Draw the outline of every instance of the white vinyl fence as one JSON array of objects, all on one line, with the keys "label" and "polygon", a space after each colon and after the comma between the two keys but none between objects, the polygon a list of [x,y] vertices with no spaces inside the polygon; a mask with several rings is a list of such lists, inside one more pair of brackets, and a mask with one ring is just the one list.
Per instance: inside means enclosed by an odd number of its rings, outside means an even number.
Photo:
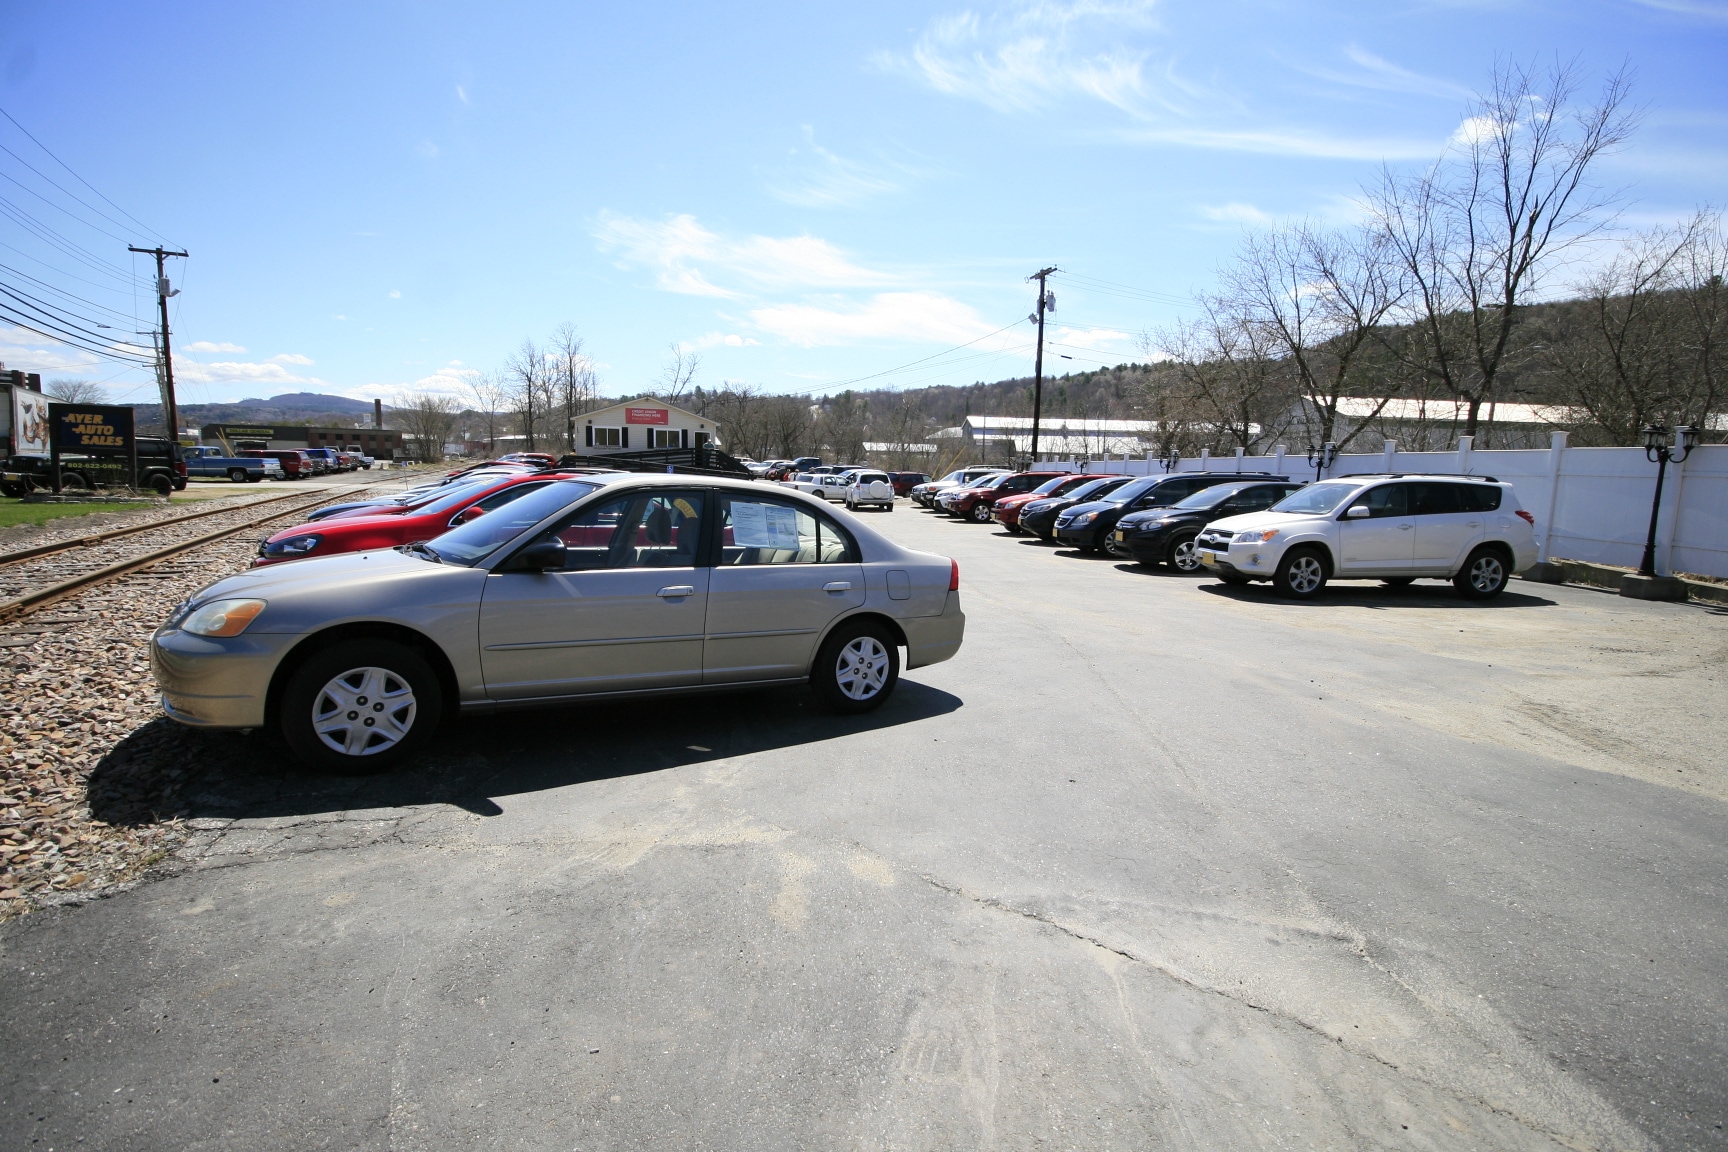
[{"label": "white vinyl fence", "polygon": [[[1456,452],[1402,452],[1389,440],[1381,452],[1340,454],[1323,477],[1370,473],[1445,473],[1491,476],[1514,485],[1521,507],[1534,515],[1542,560],[1569,559],[1637,567],[1646,537],[1657,469],[1641,447],[1579,448],[1568,446],[1566,433],[1556,432],[1548,449],[1474,451],[1469,437],[1461,438]],[[1697,446],[1683,463],[1668,465],[1657,532],[1657,568],[1663,575],[1674,571],[1728,578],[1728,445]],[[1183,458],[1174,471],[1261,471],[1312,481],[1316,471],[1303,454],[1288,454],[1282,445],[1268,454]],[[1101,473],[1160,474],[1167,470],[1161,460],[1125,458],[1047,461],[1039,466]]]}]

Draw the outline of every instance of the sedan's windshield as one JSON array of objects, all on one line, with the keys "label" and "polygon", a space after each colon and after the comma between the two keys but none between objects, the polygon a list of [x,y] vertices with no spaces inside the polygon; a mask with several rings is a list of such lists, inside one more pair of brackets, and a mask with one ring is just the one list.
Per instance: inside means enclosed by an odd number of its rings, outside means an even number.
[{"label": "sedan's windshield", "polygon": [[1031,494],[1035,496],[1041,496],[1053,493],[1072,480],[1069,476],[1058,476],[1044,483],[1033,490]]},{"label": "sedan's windshield", "polygon": [[435,515],[448,510],[472,498],[477,494],[498,483],[497,478],[479,483],[465,485],[440,497],[436,500],[414,509],[416,515]]},{"label": "sedan's windshield", "polygon": [[1270,511],[1285,513],[1310,514],[1325,514],[1331,512],[1360,487],[1359,483],[1352,481],[1314,484],[1297,491],[1271,507]]},{"label": "sedan's windshield", "polygon": [[579,481],[563,481],[553,483],[436,537],[429,547],[436,556],[447,562],[472,566],[531,527],[594,491],[599,486]]},{"label": "sedan's windshield", "polygon": [[1120,480],[1116,478],[1103,478],[1090,481],[1066,493],[1067,497],[1079,502],[1084,502],[1093,496],[1098,495],[1109,490],[1113,486],[1119,484]]}]

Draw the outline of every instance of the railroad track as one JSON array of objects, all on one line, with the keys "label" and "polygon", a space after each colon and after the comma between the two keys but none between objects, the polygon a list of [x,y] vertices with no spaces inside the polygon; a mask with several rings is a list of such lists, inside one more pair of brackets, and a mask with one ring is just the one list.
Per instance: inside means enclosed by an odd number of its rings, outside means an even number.
[{"label": "railroad track", "polygon": [[[237,508],[211,509],[141,525],[134,525],[0,555],[0,620],[7,620],[45,606],[94,585],[155,565],[179,554],[333,502],[350,499],[375,484],[324,490],[310,500],[297,493],[255,501]],[[94,568],[83,567],[67,554],[152,530],[164,530],[172,539],[155,547],[128,555]],[[242,516],[268,504],[262,515],[254,515],[235,523],[204,531],[205,525],[188,523],[220,515]],[[299,502],[276,506],[291,499]]]}]

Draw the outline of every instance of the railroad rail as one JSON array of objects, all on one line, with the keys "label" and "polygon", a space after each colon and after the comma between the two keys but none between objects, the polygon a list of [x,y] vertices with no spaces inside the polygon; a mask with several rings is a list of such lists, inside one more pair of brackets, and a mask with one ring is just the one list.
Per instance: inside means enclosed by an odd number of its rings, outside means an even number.
[{"label": "railroad rail", "polygon": [[289,492],[239,504],[228,504],[210,507],[182,515],[125,526],[102,532],[50,542],[0,554],[0,567],[63,551],[100,544],[125,536],[170,526],[205,517],[231,513],[286,500],[304,498],[305,492]]},{"label": "railroad rail", "polygon": [[[326,489],[318,496],[287,507],[273,508],[264,515],[189,538],[175,541],[159,548],[39,586],[0,601],[0,620],[8,620],[45,606],[87,588],[158,563],[169,558],[328,503],[348,499],[374,484],[334,490]],[[295,493],[225,509],[214,509],[144,525],[134,525],[57,544],[26,556],[19,552],[0,557],[0,563],[22,561],[163,526],[171,527],[218,512],[235,513],[303,495]]]}]

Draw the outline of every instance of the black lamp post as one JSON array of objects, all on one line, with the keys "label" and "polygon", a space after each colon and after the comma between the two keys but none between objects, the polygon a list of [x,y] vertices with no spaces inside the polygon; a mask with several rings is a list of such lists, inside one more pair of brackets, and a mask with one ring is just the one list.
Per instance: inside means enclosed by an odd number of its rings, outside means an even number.
[{"label": "black lamp post", "polygon": [[1668,431],[1665,427],[1653,423],[1645,427],[1647,459],[1659,465],[1647,538],[1638,575],[1649,577],[1655,577],[1655,550],[1659,511],[1667,463],[1682,463],[1696,444],[1698,436],[1697,428],[1681,426],[1674,428],[1674,439],[1672,447],[1666,442]]},{"label": "black lamp post", "polygon": [[1164,468],[1166,474],[1176,471],[1181,461],[1181,454],[1178,449],[1172,448],[1167,455],[1162,458],[1161,462]]},{"label": "black lamp post", "polygon": [[1330,441],[1318,448],[1310,448],[1308,452],[1308,462],[1315,467],[1316,473],[1315,480],[1320,481],[1324,470],[1331,467],[1335,460],[1337,453],[1337,446]]}]

